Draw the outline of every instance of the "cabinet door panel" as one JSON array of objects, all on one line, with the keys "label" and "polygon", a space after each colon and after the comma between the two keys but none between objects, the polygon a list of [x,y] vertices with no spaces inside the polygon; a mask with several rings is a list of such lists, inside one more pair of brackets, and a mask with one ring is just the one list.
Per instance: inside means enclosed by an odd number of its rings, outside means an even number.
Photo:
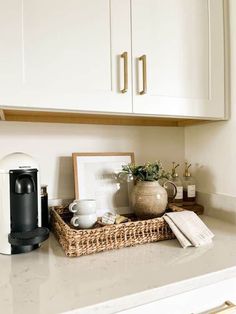
[{"label": "cabinet door panel", "polygon": [[[154,314],[158,313],[173,314],[212,314],[224,308],[224,301],[229,300],[234,304],[236,304],[236,277],[230,279],[219,282],[214,284],[190,291],[166,298],[147,304],[119,312],[119,313],[124,314]],[[230,313],[235,313],[236,310],[229,312]]]},{"label": "cabinet door panel", "polygon": [[106,91],[110,89],[111,66],[110,49],[110,22],[109,1],[100,1],[100,5],[95,5],[95,1],[75,0],[71,0],[67,1],[63,0],[24,0],[24,46],[25,56],[25,82],[29,88],[47,90],[48,87],[54,91],[62,89],[69,92],[75,92],[82,93],[87,90],[102,91]]},{"label": "cabinet door panel", "polygon": [[[177,116],[210,117],[224,117],[224,66],[223,43],[223,5],[221,0],[151,0],[147,2],[143,0],[134,0],[132,4],[133,56],[136,64],[134,86],[134,111],[138,113],[144,113]],[[142,88],[142,64],[136,59],[142,55],[146,55],[147,61],[147,93],[143,95],[138,94]]]},{"label": "cabinet door panel", "polygon": [[0,0],[0,103],[4,104],[5,97],[20,88],[20,83],[22,75],[22,41],[21,24],[21,20],[19,12],[21,12],[22,8],[20,0],[12,0],[6,1]]},{"label": "cabinet door panel", "polygon": [[[13,96],[8,96],[7,105],[52,109],[63,109],[67,110],[131,112],[132,108],[131,97],[131,88],[123,95],[118,88],[122,83],[122,64],[118,64],[119,56],[126,50],[130,58],[130,6],[128,0],[99,0],[21,0],[22,7],[18,12],[21,21],[22,35],[22,67],[23,71],[20,82],[21,90]],[[4,7],[3,0],[0,0],[0,4]],[[112,18],[115,13],[117,18]]]}]

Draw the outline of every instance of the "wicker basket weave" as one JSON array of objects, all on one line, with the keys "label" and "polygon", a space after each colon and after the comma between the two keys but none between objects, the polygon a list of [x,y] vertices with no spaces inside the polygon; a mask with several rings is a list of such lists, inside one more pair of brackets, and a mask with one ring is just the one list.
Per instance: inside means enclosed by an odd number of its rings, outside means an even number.
[{"label": "wicker basket weave", "polygon": [[59,207],[55,207],[51,209],[51,219],[52,229],[56,237],[61,245],[67,256],[80,256],[108,250],[116,249],[164,240],[176,238],[163,218],[157,218],[146,220],[128,222],[116,225],[109,225],[92,229],[82,230],[75,229],[69,223],[71,215],[67,208]]}]

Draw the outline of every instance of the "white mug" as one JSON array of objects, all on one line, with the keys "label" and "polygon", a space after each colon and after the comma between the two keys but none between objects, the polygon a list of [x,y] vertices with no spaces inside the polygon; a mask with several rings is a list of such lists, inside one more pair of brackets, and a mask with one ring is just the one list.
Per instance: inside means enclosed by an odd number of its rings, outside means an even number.
[{"label": "white mug", "polygon": [[78,215],[82,215],[95,214],[96,212],[96,200],[94,199],[83,199],[79,200],[74,200],[69,206],[69,211]]},{"label": "white mug", "polygon": [[74,215],[71,220],[71,224],[76,227],[78,227],[82,229],[89,229],[93,227],[97,220],[97,215],[95,214],[90,214],[86,215]]}]

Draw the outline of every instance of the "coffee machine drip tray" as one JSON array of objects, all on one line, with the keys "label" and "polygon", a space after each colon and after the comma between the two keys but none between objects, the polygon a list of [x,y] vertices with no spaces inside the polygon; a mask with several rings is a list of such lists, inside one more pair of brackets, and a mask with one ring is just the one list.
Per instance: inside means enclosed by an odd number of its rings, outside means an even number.
[{"label": "coffee machine drip tray", "polygon": [[16,246],[22,246],[35,245],[39,244],[44,241],[49,237],[49,231],[47,228],[43,227],[38,227],[31,231],[21,232],[13,232],[8,235],[8,240],[11,245]]}]

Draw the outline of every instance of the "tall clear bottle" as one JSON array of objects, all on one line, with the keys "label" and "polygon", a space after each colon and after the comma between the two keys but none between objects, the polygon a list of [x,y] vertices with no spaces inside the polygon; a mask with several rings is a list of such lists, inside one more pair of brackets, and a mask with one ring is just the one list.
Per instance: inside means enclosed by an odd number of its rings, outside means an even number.
[{"label": "tall clear bottle", "polygon": [[185,162],[185,169],[183,177],[183,205],[192,205],[196,204],[196,186],[195,179],[192,177],[190,172],[189,169],[191,166],[192,165],[187,163],[189,162]]},{"label": "tall clear bottle", "polygon": [[174,163],[173,161],[172,174],[172,182],[176,185],[177,191],[177,193],[174,199],[173,198],[173,203],[180,206],[183,205],[183,185],[182,181],[179,176],[176,170],[179,166],[179,164],[176,165],[175,161]]}]

